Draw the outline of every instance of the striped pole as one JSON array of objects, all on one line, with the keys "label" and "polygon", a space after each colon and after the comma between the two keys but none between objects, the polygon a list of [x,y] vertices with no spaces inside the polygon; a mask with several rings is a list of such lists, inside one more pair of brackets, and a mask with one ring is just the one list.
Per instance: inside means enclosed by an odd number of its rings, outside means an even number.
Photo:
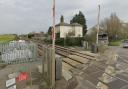
[{"label": "striped pole", "polygon": [[100,25],[100,5],[98,5],[98,10],[99,8],[98,13],[98,21],[97,26],[98,24],[97,31],[97,37],[96,44],[98,45],[99,42],[98,41],[99,38],[98,38],[100,27],[99,23]]},{"label": "striped pole", "polygon": [[52,36],[52,48],[53,48],[51,52],[52,56],[51,54],[51,65],[50,63],[51,66],[50,68],[51,74],[50,73],[51,78],[50,76],[51,80],[50,78],[51,82],[51,89],[55,88],[55,0],[53,0],[53,23]]},{"label": "striped pole", "polygon": [[55,0],[53,0],[53,22],[52,35],[52,46],[54,50],[55,48]]}]

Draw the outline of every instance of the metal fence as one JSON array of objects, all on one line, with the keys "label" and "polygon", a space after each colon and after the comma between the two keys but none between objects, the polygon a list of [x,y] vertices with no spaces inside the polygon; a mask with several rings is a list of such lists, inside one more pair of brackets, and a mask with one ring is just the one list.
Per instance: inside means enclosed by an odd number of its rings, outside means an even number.
[{"label": "metal fence", "polygon": [[43,53],[42,57],[43,61],[42,63],[42,67],[43,71],[42,69],[43,73],[43,77],[45,81],[47,84],[48,87],[49,85],[51,89],[52,88],[55,86],[55,50],[50,47],[44,46],[42,46],[42,55]]},{"label": "metal fence", "polygon": [[32,43],[23,42],[19,42],[15,41],[15,42],[4,43],[0,43],[0,63],[13,64],[23,63],[26,62],[35,61],[36,59],[37,53],[37,49],[36,44]]}]

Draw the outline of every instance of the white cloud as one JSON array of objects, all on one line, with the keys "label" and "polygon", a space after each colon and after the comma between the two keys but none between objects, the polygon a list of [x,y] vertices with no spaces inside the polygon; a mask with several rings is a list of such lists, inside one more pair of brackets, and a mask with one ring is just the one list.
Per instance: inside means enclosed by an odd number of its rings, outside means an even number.
[{"label": "white cloud", "polygon": [[[0,33],[24,33],[32,31],[38,31],[42,30],[43,31],[47,31],[48,27],[52,24],[52,0],[0,0]],[[113,12],[116,12],[119,17],[123,20],[128,21],[128,17],[127,19],[128,14],[127,12],[128,4],[127,6],[128,1],[126,0],[121,1],[119,0],[56,0],[56,21],[59,22],[60,15],[64,14],[66,22],[69,22],[70,20],[74,15],[75,14],[79,12],[79,10],[83,12],[84,13],[87,20],[87,24],[89,28],[90,27],[96,24],[97,17],[98,5],[100,2],[101,6],[101,19],[103,19],[106,17],[111,16],[109,15]]]}]

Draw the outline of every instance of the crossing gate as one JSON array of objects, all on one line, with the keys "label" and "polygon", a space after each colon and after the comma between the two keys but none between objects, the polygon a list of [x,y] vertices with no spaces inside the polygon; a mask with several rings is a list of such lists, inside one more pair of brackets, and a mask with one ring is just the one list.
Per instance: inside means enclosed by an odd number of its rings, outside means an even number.
[{"label": "crossing gate", "polygon": [[43,78],[47,84],[47,86],[50,86],[50,89],[53,89],[55,86],[55,50],[51,47],[46,46],[42,46],[42,60],[43,58],[42,66]]},{"label": "crossing gate", "polygon": [[26,62],[35,61],[36,59],[37,53],[37,49],[36,44],[32,43],[22,42],[14,41],[16,42],[1,43],[0,44],[0,63],[11,64],[17,64]]}]

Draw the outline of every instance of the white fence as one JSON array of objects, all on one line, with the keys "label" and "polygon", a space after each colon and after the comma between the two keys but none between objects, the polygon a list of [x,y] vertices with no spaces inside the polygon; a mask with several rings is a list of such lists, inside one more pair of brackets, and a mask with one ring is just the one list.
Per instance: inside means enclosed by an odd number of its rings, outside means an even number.
[{"label": "white fence", "polygon": [[0,43],[0,63],[6,63],[10,64],[15,63],[27,62],[36,60],[37,52],[36,44],[32,43],[22,42],[15,41],[15,42],[4,43]]}]

